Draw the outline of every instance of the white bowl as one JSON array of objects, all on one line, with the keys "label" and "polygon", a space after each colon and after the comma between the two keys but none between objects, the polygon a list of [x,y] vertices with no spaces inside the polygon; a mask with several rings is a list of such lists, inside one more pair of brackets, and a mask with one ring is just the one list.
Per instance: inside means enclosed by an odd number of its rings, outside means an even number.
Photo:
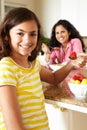
[{"label": "white bowl", "polygon": [[60,69],[67,64],[66,63],[65,61],[64,63],[58,64],[51,64],[49,65],[52,70],[55,71]]},{"label": "white bowl", "polygon": [[87,84],[76,84],[68,82],[69,87],[72,93],[73,93],[77,100],[78,99],[80,100],[87,99]]},{"label": "white bowl", "polygon": [[52,64],[51,63],[50,68],[54,71],[55,71],[63,67],[62,65]]}]

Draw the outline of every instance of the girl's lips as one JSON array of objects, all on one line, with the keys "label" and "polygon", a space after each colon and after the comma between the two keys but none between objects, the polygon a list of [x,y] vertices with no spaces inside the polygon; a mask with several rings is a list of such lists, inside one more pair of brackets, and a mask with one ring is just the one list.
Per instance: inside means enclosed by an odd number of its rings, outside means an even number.
[{"label": "girl's lips", "polygon": [[29,46],[24,45],[20,46],[24,48],[29,48]]},{"label": "girl's lips", "polygon": [[25,49],[27,49],[31,47],[30,45],[21,45],[19,46]]}]

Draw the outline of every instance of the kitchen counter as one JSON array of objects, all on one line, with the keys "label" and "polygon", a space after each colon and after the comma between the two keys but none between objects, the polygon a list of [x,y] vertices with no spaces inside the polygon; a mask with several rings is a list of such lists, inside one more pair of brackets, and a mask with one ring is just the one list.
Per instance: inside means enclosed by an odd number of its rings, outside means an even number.
[{"label": "kitchen counter", "polygon": [[44,84],[45,88],[46,91],[44,93],[46,101],[46,103],[48,103],[54,105],[54,107],[58,108],[62,111],[65,111],[63,110],[68,109],[84,113],[87,113],[87,99],[83,100],[77,100],[71,92],[69,88],[64,86],[66,85],[65,84],[63,85],[59,84],[61,85],[55,86],[51,85],[46,83],[44,83],[45,85]]}]

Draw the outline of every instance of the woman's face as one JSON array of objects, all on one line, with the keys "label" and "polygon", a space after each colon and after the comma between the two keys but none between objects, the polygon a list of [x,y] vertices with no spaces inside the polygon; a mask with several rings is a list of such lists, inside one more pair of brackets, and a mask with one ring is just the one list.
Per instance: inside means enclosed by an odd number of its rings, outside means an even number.
[{"label": "woman's face", "polygon": [[31,21],[27,21],[17,25],[10,29],[10,33],[9,31],[10,37],[10,44],[12,52],[10,53],[14,55],[15,54],[16,56],[16,53],[19,57],[19,55],[27,57],[26,56],[28,57],[35,48],[37,44],[38,32],[38,28],[36,22],[33,20],[29,20]]},{"label": "woman's face", "polygon": [[61,25],[58,25],[55,29],[55,36],[57,40],[58,41],[63,45],[67,44],[69,41],[69,37],[70,33]]}]

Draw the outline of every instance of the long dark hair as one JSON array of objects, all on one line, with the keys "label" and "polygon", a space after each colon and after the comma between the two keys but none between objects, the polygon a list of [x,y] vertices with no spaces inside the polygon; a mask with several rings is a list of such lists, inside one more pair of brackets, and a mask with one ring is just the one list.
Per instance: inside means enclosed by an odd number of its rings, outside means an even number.
[{"label": "long dark hair", "polygon": [[[0,59],[6,56],[9,56],[11,51],[11,49],[9,43],[10,39],[9,32],[11,28],[23,22],[31,20],[35,20],[35,21],[37,25],[38,31],[38,35],[37,44],[36,48],[32,51],[31,56],[28,57],[29,61],[33,61],[36,57],[40,49],[40,39],[41,35],[40,30],[41,27],[38,19],[36,15],[30,10],[26,8],[22,7],[17,7],[19,8],[15,8],[8,12],[8,13],[5,17],[1,23],[0,28]],[[6,37],[8,37],[8,40],[6,40]]]},{"label": "long dark hair", "polygon": [[73,23],[72,25],[69,21],[65,20],[61,20],[63,19],[60,20],[53,26],[50,40],[49,45],[49,46],[56,47],[60,47],[61,45],[62,44],[58,41],[57,40],[55,36],[55,28],[60,25],[62,25],[69,33],[70,31],[69,40],[70,40],[74,38],[77,38],[81,41],[83,50],[85,53],[85,47],[84,43],[82,39],[82,37],[78,31],[73,25]]}]

